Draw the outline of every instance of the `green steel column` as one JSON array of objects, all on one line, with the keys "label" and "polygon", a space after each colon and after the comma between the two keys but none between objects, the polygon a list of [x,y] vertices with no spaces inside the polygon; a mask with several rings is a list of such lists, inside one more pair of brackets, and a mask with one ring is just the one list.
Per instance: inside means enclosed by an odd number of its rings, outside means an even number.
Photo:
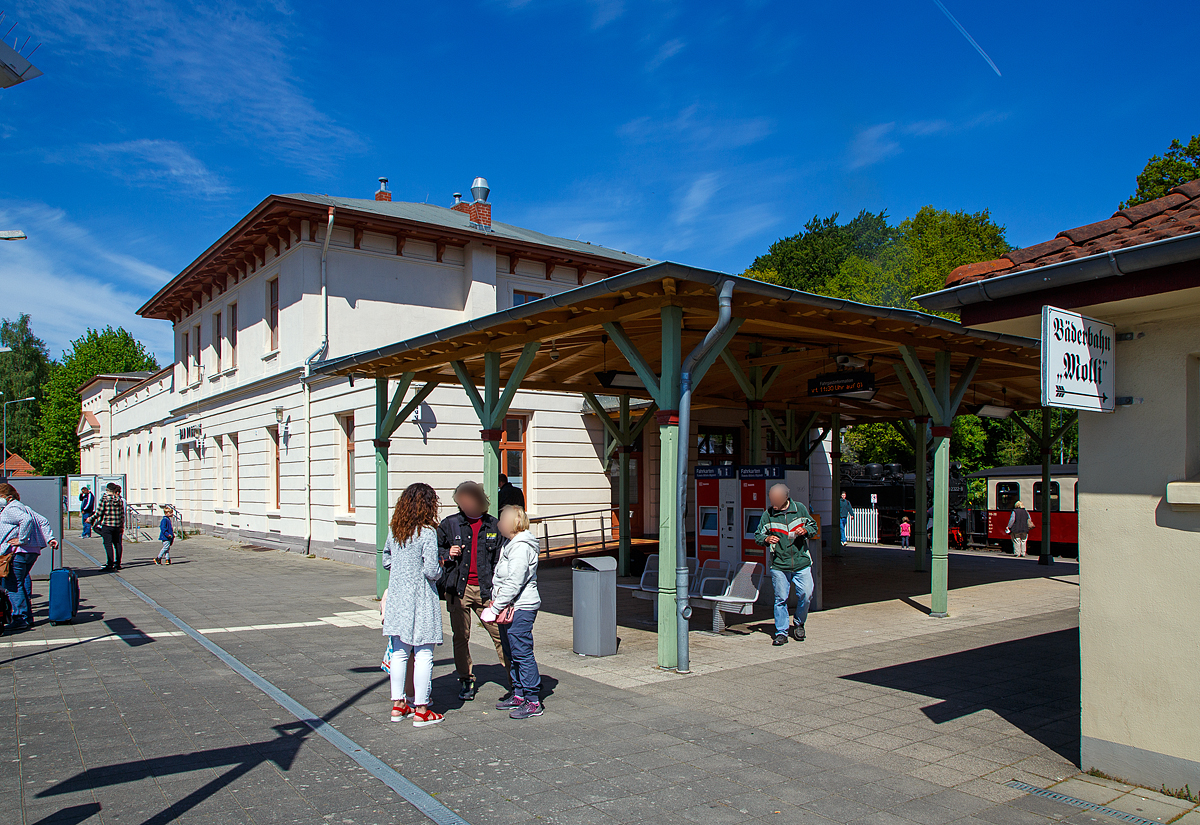
[{"label": "green steel column", "polygon": [[376,377],[376,437],[373,441],[375,452],[376,478],[375,482],[376,494],[376,578],[377,598],[382,598],[388,584],[388,571],[384,569],[382,561],[382,552],[388,536],[390,513],[388,463],[390,441],[381,432],[388,410],[388,379],[384,377]]},{"label": "green steel column", "polygon": [[1042,424],[1041,430],[1042,496],[1041,506],[1042,512],[1041,537],[1041,545],[1039,559],[1039,565],[1049,565],[1053,563],[1051,536],[1051,453],[1053,443],[1050,412],[1049,408],[1043,407],[1041,411]]},{"label": "green steel column", "polygon": [[748,435],[750,444],[749,461],[751,465],[763,465],[763,443],[762,418],[764,405],[762,401],[752,401],[747,401],[748,415]]},{"label": "green steel column", "polygon": [[498,516],[498,499],[500,464],[500,429],[483,429],[480,435],[484,443],[483,454],[483,475],[484,479],[483,484],[490,501],[489,512],[494,516]]},{"label": "green steel column", "polygon": [[831,520],[830,547],[832,556],[839,557],[843,554],[842,548],[840,520],[841,504],[841,484],[840,480],[842,440],[840,430],[840,413],[835,412],[831,414],[831,423],[832,445],[830,466],[831,470]]},{"label": "green steel column", "polygon": [[926,529],[928,508],[928,417],[919,417],[914,420],[915,492],[914,507],[915,511],[912,531],[914,539],[915,572],[924,572],[928,569],[927,565],[929,550],[928,534]]},{"label": "green steel column", "polygon": [[679,491],[677,472],[679,449],[689,449],[690,435],[679,433],[678,408],[680,394],[682,311],[680,307],[668,306],[661,309],[662,329],[662,353],[658,403],[661,409],[656,415],[659,424],[660,444],[660,488],[658,634],[658,663],[660,668],[676,668],[678,664],[678,631],[676,597],[676,564],[678,537],[684,526],[677,524],[678,500]]},{"label": "green steel column", "polygon": [[[618,576],[630,576],[631,547],[630,524],[629,512],[630,508],[630,444],[618,444],[619,477],[618,482],[618,523],[619,527]],[[620,431],[623,437],[630,433],[630,399],[628,395],[622,395],[620,401]]]},{"label": "green steel column", "polygon": [[931,616],[941,618],[948,616],[948,532],[950,439],[947,427],[935,427],[934,472],[934,506],[931,587]]}]

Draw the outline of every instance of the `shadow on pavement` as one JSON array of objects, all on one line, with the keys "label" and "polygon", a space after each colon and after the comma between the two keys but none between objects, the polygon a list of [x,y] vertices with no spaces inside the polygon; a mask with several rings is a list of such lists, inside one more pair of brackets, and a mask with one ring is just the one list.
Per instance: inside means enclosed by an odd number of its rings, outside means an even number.
[{"label": "shadow on pavement", "polygon": [[92,802],[62,809],[31,824],[38,825],[77,825],[96,815],[102,810],[99,803]]},{"label": "shadow on pavement", "polygon": [[[38,799],[114,786],[149,778],[185,773],[204,768],[230,767],[225,772],[146,821],[143,825],[164,825],[175,820],[264,763],[272,762],[282,771],[287,771],[307,739],[315,732],[299,720],[274,726],[277,738],[245,745],[215,748],[207,750],[91,768],[37,793]],[[321,718],[327,723],[389,680],[384,676],[349,697]],[[61,810],[53,816],[52,821],[76,822],[81,820],[60,820]]]},{"label": "shadow on pavement", "polygon": [[935,725],[988,709],[1078,766],[1080,757],[1080,685],[1079,632],[1073,628],[869,671],[845,675],[841,678],[942,700],[921,709]]}]

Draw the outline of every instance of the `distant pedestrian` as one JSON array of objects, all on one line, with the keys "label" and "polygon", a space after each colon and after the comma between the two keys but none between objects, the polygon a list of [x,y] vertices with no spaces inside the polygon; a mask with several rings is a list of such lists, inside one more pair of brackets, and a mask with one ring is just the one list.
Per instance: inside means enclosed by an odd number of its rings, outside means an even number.
[{"label": "distant pedestrian", "polygon": [[1016,501],[1006,528],[1006,533],[1010,534],[1013,544],[1014,555],[1018,557],[1026,557],[1028,536],[1032,525],[1032,520],[1030,514],[1023,506],[1022,501]]},{"label": "distant pedestrian", "polygon": [[[443,520],[438,529],[438,543],[444,570],[442,582],[452,629],[454,658],[460,683],[459,700],[472,701],[478,690],[469,645],[474,613],[477,617],[492,599],[493,571],[502,542],[496,518],[488,513],[489,500],[482,485],[471,480],[458,484],[453,497],[459,511]],[[508,670],[499,631],[495,624],[483,625],[491,637],[500,663]]]},{"label": "distant pedestrian", "polygon": [[170,505],[162,505],[163,516],[160,522],[159,539],[162,544],[160,551],[154,560],[154,564],[171,564],[170,552],[175,536],[172,519],[174,512]]},{"label": "distant pedestrian", "polygon": [[512,690],[495,706],[499,710],[509,710],[512,719],[524,719],[543,715],[540,674],[534,655],[533,626],[541,605],[537,582],[539,543],[530,526],[528,516],[522,507],[510,504],[500,513],[499,530],[507,540],[496,563],[492,586],[492,601],[479,618],[486,623],[494,623],[498,620],[504,655],[508,659]]},{"label": "distant pedestrian", "polygon": [[[389,663],[393,722],[413,717],[415,728],[442,722],[445,716],[429,708],[432,686],[433,648],[443,642],[441,611],[436,586],[442,572],[437,539],[439,501],[435,491],[428,484],[416,483],[407,487],[397,500],[391,519],[388,539],[383,550],[383,565],[390,573],[382,625],[383,635],[390,637],[392,653]],[[410,658],[414,659],[413,695],[406,695],[405,682]]]},{"label": "distant pedestrian", "polygon": [[848,500],[847,493],[842,491],[840,501],[840,513],[839,517],[840,529],[840,540],[843,545],[847,543],[846,531],[848,522],[853,519],[853,508]]},{"label": "distant pedestrian", "polygon": [[79,497],[82,526],[82,538],[86,538],[91,537],[93,515],[96,503],[95,497],[89,487],[83,486],[80,491]]},{"label": "distant pedestrian", "polygon": [[94,514],[94,524],[103,541],[107,562],[101,572],[110,572],[122,570],[123,532],[125,524],[125,504],[120,495],[121,487],[113,482],[106,485],[106,490],[97,504]]},{"label": "distant pedestrian", "polygon": [[909,548],[910,544],[910,539],[912,531],[912,526],[907,517],[902,517],[900,525],[900,531],[901,547],[905,549]]},{"label": "distant pedestrian", "polygon": [[812,561],[807,545],[808,538],[816,535],[817,527],[805,505],[790,499],[790,489],[783,483],[772,485],[768,493],[769,506],[763,514],[755,535],[755,542],[767,547],[774,595],[774,612],[775,634],[772,644],[777,646],[787,644],[790,620],[787,604],[791,589],[795,588],[797,595],[794,626],[790,630],[792,638],[801,642],[806,638],[805,623],[814,589],[814,583],[811,571]]},{"label": "distant pedestrian", "polygon": [[8,483],[0,483],[0,560],[7,558],[9,570],[3,581],[12,607],[12,630],[16,631],[31,628],[33,624],[31,582],[29,574],[42,550],[48,547],[55,549],[59,546],[48,520],[21,502],[19,492]]},{"label": "distant pedestrian", "polygon": [[510,505],[515,505],[524,509],[526,506],[525,498],[521,489],[512,484],[507,475],[501,473],[498,478],[499,482],[498,500],[497,498],[498,511],[502,512],[504,508]]}]

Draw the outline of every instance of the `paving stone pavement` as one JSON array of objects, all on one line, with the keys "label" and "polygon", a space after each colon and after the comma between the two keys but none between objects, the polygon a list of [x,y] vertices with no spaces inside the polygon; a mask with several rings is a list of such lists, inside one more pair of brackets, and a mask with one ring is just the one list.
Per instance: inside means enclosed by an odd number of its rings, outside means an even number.
[{"label": "paving stone pavement", "polygon": [[[965,618],[958,625],[898,634],[885,623],[879,640],[789,646],[791,654],[764,658],[761,633],[715,639],[726,657],[753,652],[746,660],[639,684],[610,669],[599,680],[549,663],[573,660],[559,638],[564,617],[552,612],[570,578],[547,569],[547,635],[538,637],[546,687],[546,716],[520,723],[493,709],[502,675],[489,646],[474,646],[479,674],[488,680],[475,703],[460,704],[448,643],[436,654],[434,703],[450,712],[445,723],[424,730],[390,722],[386,677],[377,669],[383,641],[372,613],[373,571],[276,552],[252,552],[210,537],[177,542],[170,568],[149,564],[153,549],[130,545],[123,577],[471,823],[895,823],[1092,823],[1098,815],[1016,792],[1002,783],[1014,778],[1043,788],[1077,774],[1078,692],[1077,589],[1008,583],[1009,600],[1028,595],[1003,621]],[[0,639],[0,811],[21,812],[6,823],[420,823],[429,819],[223,664],[110,576],[96,573],[68,546],[66,563],[80,567],[84,606],[76,625],[48,626]],[[893,609],[859,604],[813,616],[810,633],[858,627],[874,609],[884,623]],[[635,651],[645,642],[627,621],[620,632]],[[651,659],[622,664],[626,672],[651,670]],[[94,556],[100,543],[68,536]]]}]

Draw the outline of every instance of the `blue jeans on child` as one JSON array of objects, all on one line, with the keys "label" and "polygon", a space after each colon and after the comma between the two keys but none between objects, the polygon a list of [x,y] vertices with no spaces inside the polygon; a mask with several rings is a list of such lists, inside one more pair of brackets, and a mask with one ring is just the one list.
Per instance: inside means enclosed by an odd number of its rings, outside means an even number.
[{"label": "blue jeans on child", "polygon": [[511,682],[514,694],[528,700],[540,701],[541,680],[539,670],[533,652],[533,627],[538,611],[516,610],[511,625],[499,625],[502,648],[509,665]]},{"label": "blue jeans on child", "polygon": [[37,560],[39,555],[17,552],[13,554],[11,571],[4,581],[5,588],[9,595],[12,608],[14,624],[22,622],[32,625],[33,619],[31,604],[32,595],[30,589],[29,571]]},{"label": "blue jeans on child", "polygon": [[173,541],[163,541],[161,549],[156,558],[159,560],[165,559],[170,560],[170,551]]},{"label": "blue jeans on child", "polygon": [[789,630],[789,616],[787,604],[791,587],[795,587],[797,594],[797,603],[795,611],[796,622],[801,625],[805,623],[814,589],[811,567],[796,571],[770,570],[774,592],[774,619],[776,634],[786,635]]}]

